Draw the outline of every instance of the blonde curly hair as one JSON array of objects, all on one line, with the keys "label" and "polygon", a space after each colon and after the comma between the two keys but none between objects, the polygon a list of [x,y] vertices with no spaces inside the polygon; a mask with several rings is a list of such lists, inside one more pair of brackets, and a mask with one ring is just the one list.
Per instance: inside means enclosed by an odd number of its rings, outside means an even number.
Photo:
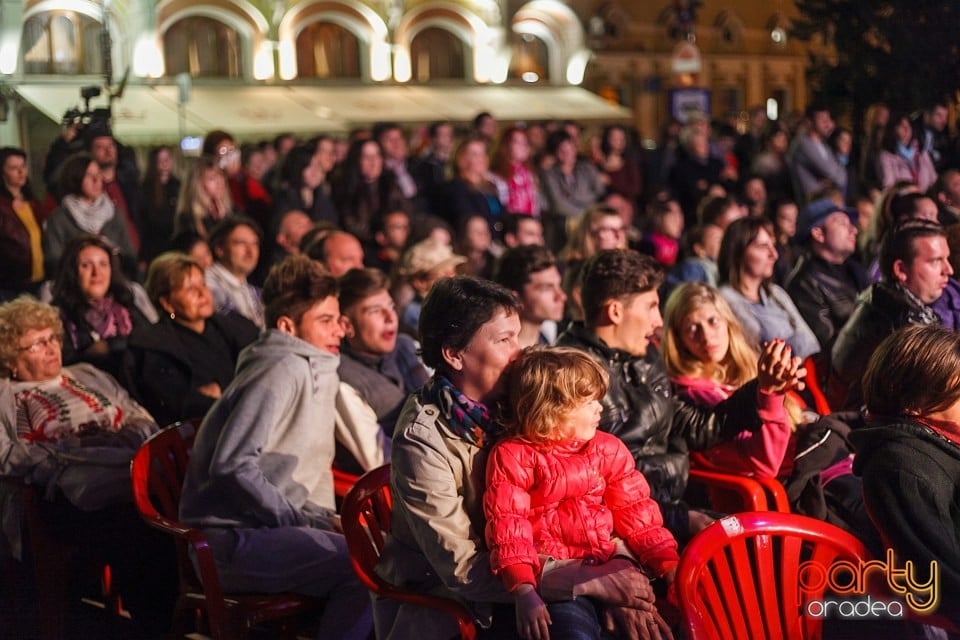
[{"label": "blonde curly hair", "polygon": [[501,421],[509,434],[519,436],[535,443],[546,443],[562,439],[557,432],[565,414],[586,402],[601,399],[606,393],[608,385],[608,373],[590,356],[581,350],[567,347],[544,348],[535,346],[525,349],[512,364],[508,373],[508,397]]},{"label": "blonde curly hair", "polygon": [[62,339],[64,332],[58,309],[50,305],[43,303],[28,295],[24,295],[0,305],[0,377],[7,378],[11,377],[13,365],[21,348],[20,340],[30,330],[52,329],[55,335]]}]

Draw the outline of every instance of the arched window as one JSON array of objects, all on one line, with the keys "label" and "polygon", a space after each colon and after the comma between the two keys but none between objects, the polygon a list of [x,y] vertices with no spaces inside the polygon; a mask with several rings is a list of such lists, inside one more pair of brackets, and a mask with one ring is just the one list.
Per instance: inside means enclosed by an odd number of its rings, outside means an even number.
[{"label": "arched window", "polygon": [[236,30],[221,22],[211,18],[199,16],[182,18],[169,27],[164,34],[164,53],[166,73],[170,76],[185,72],[195,77],[220,77],[235,78],[240,77],[242,71],[240,38]]},{"label": "arched window", "polygon": [[335,78],[361,78],[360,47],[358,38],[347,29],[337,24],[326,22],[317,22],[304,29],[297,37],[296,44],[298,77]]},{"label": "arched window", "polygon": [[419,82],[441,79],[466,79],[466,73],[464,47],[462,41],[447,30],[435,27],[429,27],[417,34],[411,44],[411,58],[412,80]]},{"label": "arched window", "polygon": [[548,51],[546,43],[539,37],[526,33],[513,33],[512,40],[512,54],[509,72],[510,79],[519,79],[529,83],[544,83],[549,81],[549,72]]},{"label": "arched window", "polygon": [[26,21],[23,28],[22,48],[25,74],[99,74],[103,72],[103,62],[100,43],[101,26],[99,22],[85,15],[68,11],[52,11],[33,16]]},{"label": "arched window", "polygon": [[744,25],[741,19],[731,11],[727,10],[723,10],[717,16],[713,25],[717,30],[721,46],[732,48],[738,47],[741,43],[744,30]]}]

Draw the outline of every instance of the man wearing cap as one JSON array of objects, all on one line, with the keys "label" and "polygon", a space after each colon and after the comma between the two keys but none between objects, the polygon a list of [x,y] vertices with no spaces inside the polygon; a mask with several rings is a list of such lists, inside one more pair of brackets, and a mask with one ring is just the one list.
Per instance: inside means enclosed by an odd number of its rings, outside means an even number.
[{"label": "man wearing cap", "polygon": [[857,209],[839,206],[829,198],[820,198],[803,207],[798,224],[797,240],[806,246],[806,250],[787,279],[785,287],[801,314],[816,336],[822,348],[821,353],[828,353],[839,331],[853,313],[858,294],[869,285],[869,279],[864,268],[852,257],[856,249],[857,227]]},{"label": "man wearing cap", "polygon": [[858,410],[862,403],[861,380],[871,356],[881,341],[897,329],[912,324],[941,324],[940,318],[930,305],[940,298],[953,271],[949,261],[949,251],[944,229],[938,224],[924,220],[908,220],[898,225],[885,239],[880,251],[881,280],[869,286],[858,299],[856,309],[838,334],[831,351],[831,365],[827,388],[828,401],[833,410]]},{"label": "man wearing cap", "polygon": [[398,275],[408,283],[414,291],[414,298],[404,306],[400,316],[401,329],[410,334],[416,336],[418,331],[420,309],[424,299],[434,284],[439,279],[456,275],[456,267],[468,260],[464,257],[454,254],[451,247],[432,238],[428,238],[410,247],[401,258],[398,268]]}]

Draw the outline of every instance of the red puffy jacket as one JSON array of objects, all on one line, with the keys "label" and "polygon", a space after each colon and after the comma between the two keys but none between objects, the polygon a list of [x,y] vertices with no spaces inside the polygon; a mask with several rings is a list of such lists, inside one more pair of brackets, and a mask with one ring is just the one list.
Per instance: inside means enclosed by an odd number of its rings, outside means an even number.
[{"label": "red puffy jacket", "polygon": [[599,431],[592,440],[568,440],[558,444],[536,446],[521,438],[509,438],[497,444],[490,453],[486,470],[486,489],[483,502],[487,519],[486,536],[493,571],[499,574],[508,589],[525,582],[536,584],[540,566],[538,556],[544,555],[559,559],[591,559],[601,563],[609,559],[616,550],[615,536],[623,539],[641,564],[661,576],[678,562],[677,544],[670,532],[664,528],[659,506],[650,496],[649,487],[625,445],[617,437]]}]

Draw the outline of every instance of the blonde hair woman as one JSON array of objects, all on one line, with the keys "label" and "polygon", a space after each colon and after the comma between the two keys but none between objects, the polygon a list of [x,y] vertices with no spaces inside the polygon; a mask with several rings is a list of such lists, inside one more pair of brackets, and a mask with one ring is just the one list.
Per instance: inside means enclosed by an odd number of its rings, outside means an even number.
[{"label": "blonde hair woman", "polygon": [[[663,355],[667,372],[679,396],[695,404],[713,406],[730,397],[734,391],[756,379],[762,368],[766,374],[790,361],[788,348],[782,340],[774,340],[766,345],[759,357],[745,337],[730,307],[716,289],[701,283],[685,283],[673,292],[667,302],[664,316]],[[710,461],[728,471],[774,477],[778,475],[790,441],[792,425],[786,409],[784,392],[760,390],[758,397],[759,414],[762,424],[759,430],[741,432],[732,440],[709,449],[706,454]]]},{"label": "blonde hair woman", "polygon": [[210,229],[217,223],[233,213],[233,207],[226,177],[216,158],[203,156],[196,160],[181,190],[178,202],[178,212],[175,222],[174,235],[187,231],[194,232],[203,238],[207,237]]}]

